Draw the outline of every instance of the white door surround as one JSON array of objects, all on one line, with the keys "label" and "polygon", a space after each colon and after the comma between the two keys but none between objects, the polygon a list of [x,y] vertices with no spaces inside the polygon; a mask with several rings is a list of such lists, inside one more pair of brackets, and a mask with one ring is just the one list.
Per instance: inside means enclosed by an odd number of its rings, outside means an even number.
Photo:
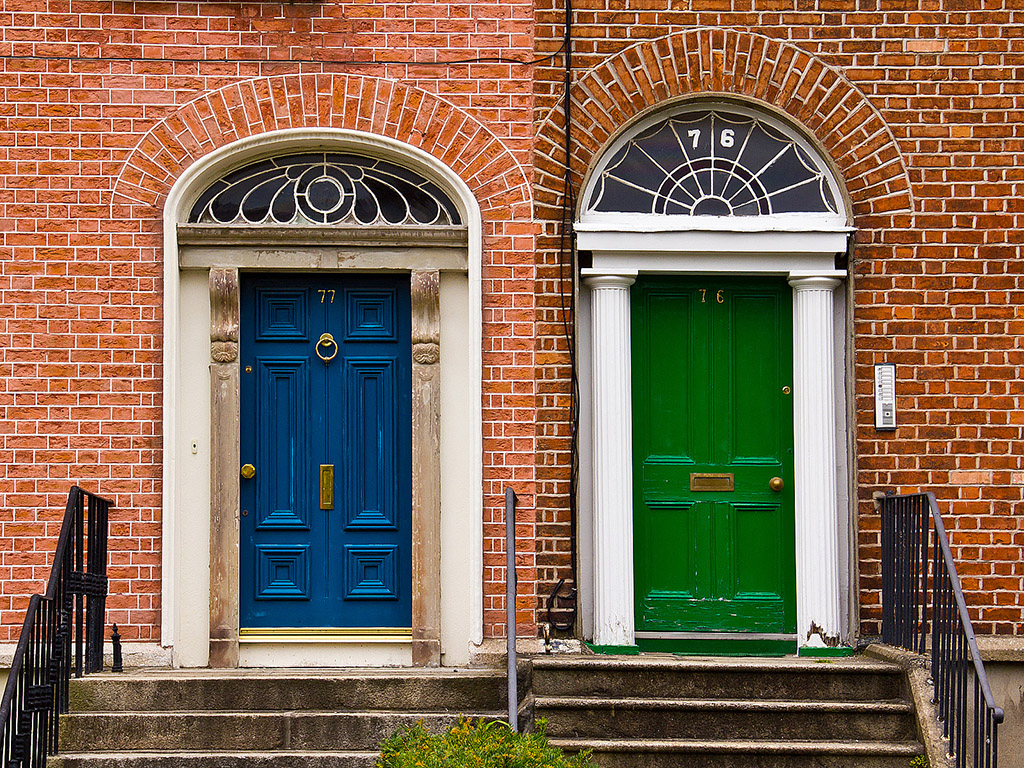
[{"label": "white door surround", "polygon": [[[846,276],[846,272],[825,267],[834,263],[834,253],[818,255],[823,265],[817,271],[787,270],[780,263],[767,270],[732,269],[729,257],[723,258],[714,274],[786,275],[794,292],[794,459],[796,494],[797,633],[799,647],[834,647],[844,641],[839,564],[839,518],[836,463],[837,418],[845,415],[845,404],[835,402],[834,371],[842,366],[834,344],[834,292]],[[632,498],[632,440],[629,289],[638,274],[682,274],[709,273],[707,269],[679,270],[687,254],[676,254],[676,269],[664,270],[634,256],[637,269],[631,274],[601,272],[600,265],[607,258],[618,265],[631,254],[594,252],[594,267],[583,270],[585,282],[590,291],[590,331],[593,431],[592,447],[594,643],[602,647],[635,645],[634,626]],[[693,254],[695,264],[711,256]]]},{"label": "white door surround", "polygon": [[[835,647],[850,641],[843,612],[842,541],[840,522],[849,512],[840,508],[838,465],[846,461],[836,424],[845,424],[846,404],[836,393],[836,371],[843,371],[844,349],[835,343],[837,322],[835,292],[848,275],[836,266],[836,256],[846,254],[852,230],[849,211],[755,215],[673,215],[596,210],[595,201],[614,192],[617,179],[603,176],[611,158],[624,163],[623,146],[665,118],[662,114],[648,117],[615,140],[592,170],[581,199],[587,206],[576,225],[578,249],[592,255],[590,266],[582,270],[586,289],[582,304],[590,324],[580,324],[582,357],[591,361],[591,391],[581,411],[590,414],[591,441],[582,448],[581,466],[592,466],[592,475],[581,490],[581,498],[591,500],[592,518],[581,523],[581,531],[592,530],[590,547],[581,541],[584,578],[580,594],[591,595],[592,611],[584,604],[585,624],[597,646],[635,645],[633,573],[632,417],[630,351],[630,286],[639,274],[714,274],[784,276],[794,290],[794,447],[796,516],[797,644],[800,649]],[[790,138],[815,162],[823,190],[831,190],[832,201],[847,201],[823,156],[794,130],[755,110],[728,106],[729,110],[753,116]],[[670,195],[697,166],[687,157],[676,166],[663,163]],[[640,190],[665,205],[656,182]],[[690,149],[688,134],[678,128],[675,134],[686,152]],[[684,108],[696,112],[716,105],[690,103]],[[620,173],[626,186],[647,182],[631,182],[627,170]]]}]

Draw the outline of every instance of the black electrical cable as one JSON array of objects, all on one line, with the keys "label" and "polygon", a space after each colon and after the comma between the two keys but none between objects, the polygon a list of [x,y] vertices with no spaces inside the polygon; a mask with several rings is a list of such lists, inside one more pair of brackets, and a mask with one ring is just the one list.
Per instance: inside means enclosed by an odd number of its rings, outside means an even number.
[{"label": "black electrical cable", "polygon": [[[579,472],[578,455],[579,409],[579,388],[575,339],[573,329],[576,317],[577,278],[575,236],[573,225],[576,198],[572,180],[572,115],[571,111],[572,59],[572,31],[573,13],[572,0],[565,0],[564,36],[560,50],[564,52],[564,76],[562,97],[564,129],[563,135],[565,163],[563,181],[560,232],[560,256],[559,263],[561,290],[560,295],[563,333],[567,347],[570,365],[570,477],[569,500],[570,522],[570,561],[572,588],[568,595],[560,595],[565,579],[560,579],[547,599],[547,620],[552,627],[563,632],[571,631],[576,623],[578,608],[577,551],[577,499]],[[555,617],[558,599],[572,601],[563,620]]]}]

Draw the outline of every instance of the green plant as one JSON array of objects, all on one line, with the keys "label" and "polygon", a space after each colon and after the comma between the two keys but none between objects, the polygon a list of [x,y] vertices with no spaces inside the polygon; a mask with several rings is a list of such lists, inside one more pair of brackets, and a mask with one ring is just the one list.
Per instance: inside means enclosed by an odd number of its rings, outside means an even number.
[{"label": "green plant", "polygon": [[381,743],[381,755],[377,763],[378,768],[598,768],[591,762],[589,753],[583,752],[570,757],[548,743],[542,720],[534,733],[514,733],[505,722],[477,720],[461,717],[459,722],[443,734],[430,734],[421,722],[399,730]]},{"label": "green plant", "polygon": [[910,764],[910,768],[928,768],[928,763],[927,759],[925,755],[918,755],[911,759]]}]

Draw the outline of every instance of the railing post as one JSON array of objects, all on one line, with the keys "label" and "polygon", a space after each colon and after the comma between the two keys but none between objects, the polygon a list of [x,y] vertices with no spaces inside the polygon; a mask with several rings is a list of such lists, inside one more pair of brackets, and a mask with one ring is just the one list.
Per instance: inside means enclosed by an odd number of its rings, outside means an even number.
[{"label": "railing post", "polygon": [[876,496],[879,507],[881,529],[880,533],[882,550],[881,563],[882,593],[882,641],[888,644],[896,646],[895,629],[895,592],[896,549],[893,542],[895,526],[893,508],[894,501],[892,495]]},{"label": "railing post", "polygon": [[506,616],[507,638],[507,684],[509,724],[514,733],[518,731],[518,685],[516,643],[516,590],[515,543],[515,511],[517,498],[513,489],[507,488],[505,494],[506,558]]}]

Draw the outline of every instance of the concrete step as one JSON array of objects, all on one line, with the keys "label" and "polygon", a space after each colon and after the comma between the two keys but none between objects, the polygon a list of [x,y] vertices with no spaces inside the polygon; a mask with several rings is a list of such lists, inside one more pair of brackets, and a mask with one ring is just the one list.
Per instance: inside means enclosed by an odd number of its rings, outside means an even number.
[{"label": "concrete step", "polygon": [[582,697],[535,697],[534,718],[548,720],[547,734],[554,737],[593,738],[647,738],[685,734],[688,738],[706,740],[724,739],[912,741],[917,737],[912,705],[907,702],[866,702],[667,699]]},{"label": "concrete step", "polygon": [[[178,751],[328,751],[333,750],[356,751],[376,749],[382,740],[399,728],[421,722],[432,731],[441,731],[458,721],[458,713],[369,711],[357,712],[219,712],[149,712],[73,713],[62,716],[59,737],[59,752],[143,750],[153,752]],[[500,714],[492,712],[463,712],[467,716],[500,718]]]},{"label": "concrete step", "polygon": [[669,739],[551,739],[552,744],[568,752],[589,749],[593,751],[593,760],[602,768],[756,768],[906,768],[913,757],[924,752],[918,743],[895,742],[785,741],[751,740],[709,741]]},{"label": "concrete step", "polygon": [[410,672],[406,670],[317,670],[313,672],[298,670],[277,671],[251,670],[152,670],[121,674],[103,673],[70,681],[71,711],[137,712],[142,711],[279,711],[302,710],[349,711],[369,708],[414,711],[476,711],[503,710],[506,700],[505,676],[501,671],[444,669]]},{"label": "concrete step", "polygon": [[49,758],[48,765],[53,768],[374,768],[379,753],[375,751],[355,751],[335,752],[313,751],[272,752],[250,751],[226,752],[153,752],[125,751],[127,752],[65,753]]},{"label": "concrete step", "polygon": [[663,656],[617,657],[589,657],[570,658],[538,657],[533,658],[533,691],[536,696],[594,696],[614,698],[627,692],[629,696],[656,699],[707,699],[855,701],[897,701],[905,698],[902,670],[898,666],[859,658],[823,662],[805,659],[712,659]]}]

